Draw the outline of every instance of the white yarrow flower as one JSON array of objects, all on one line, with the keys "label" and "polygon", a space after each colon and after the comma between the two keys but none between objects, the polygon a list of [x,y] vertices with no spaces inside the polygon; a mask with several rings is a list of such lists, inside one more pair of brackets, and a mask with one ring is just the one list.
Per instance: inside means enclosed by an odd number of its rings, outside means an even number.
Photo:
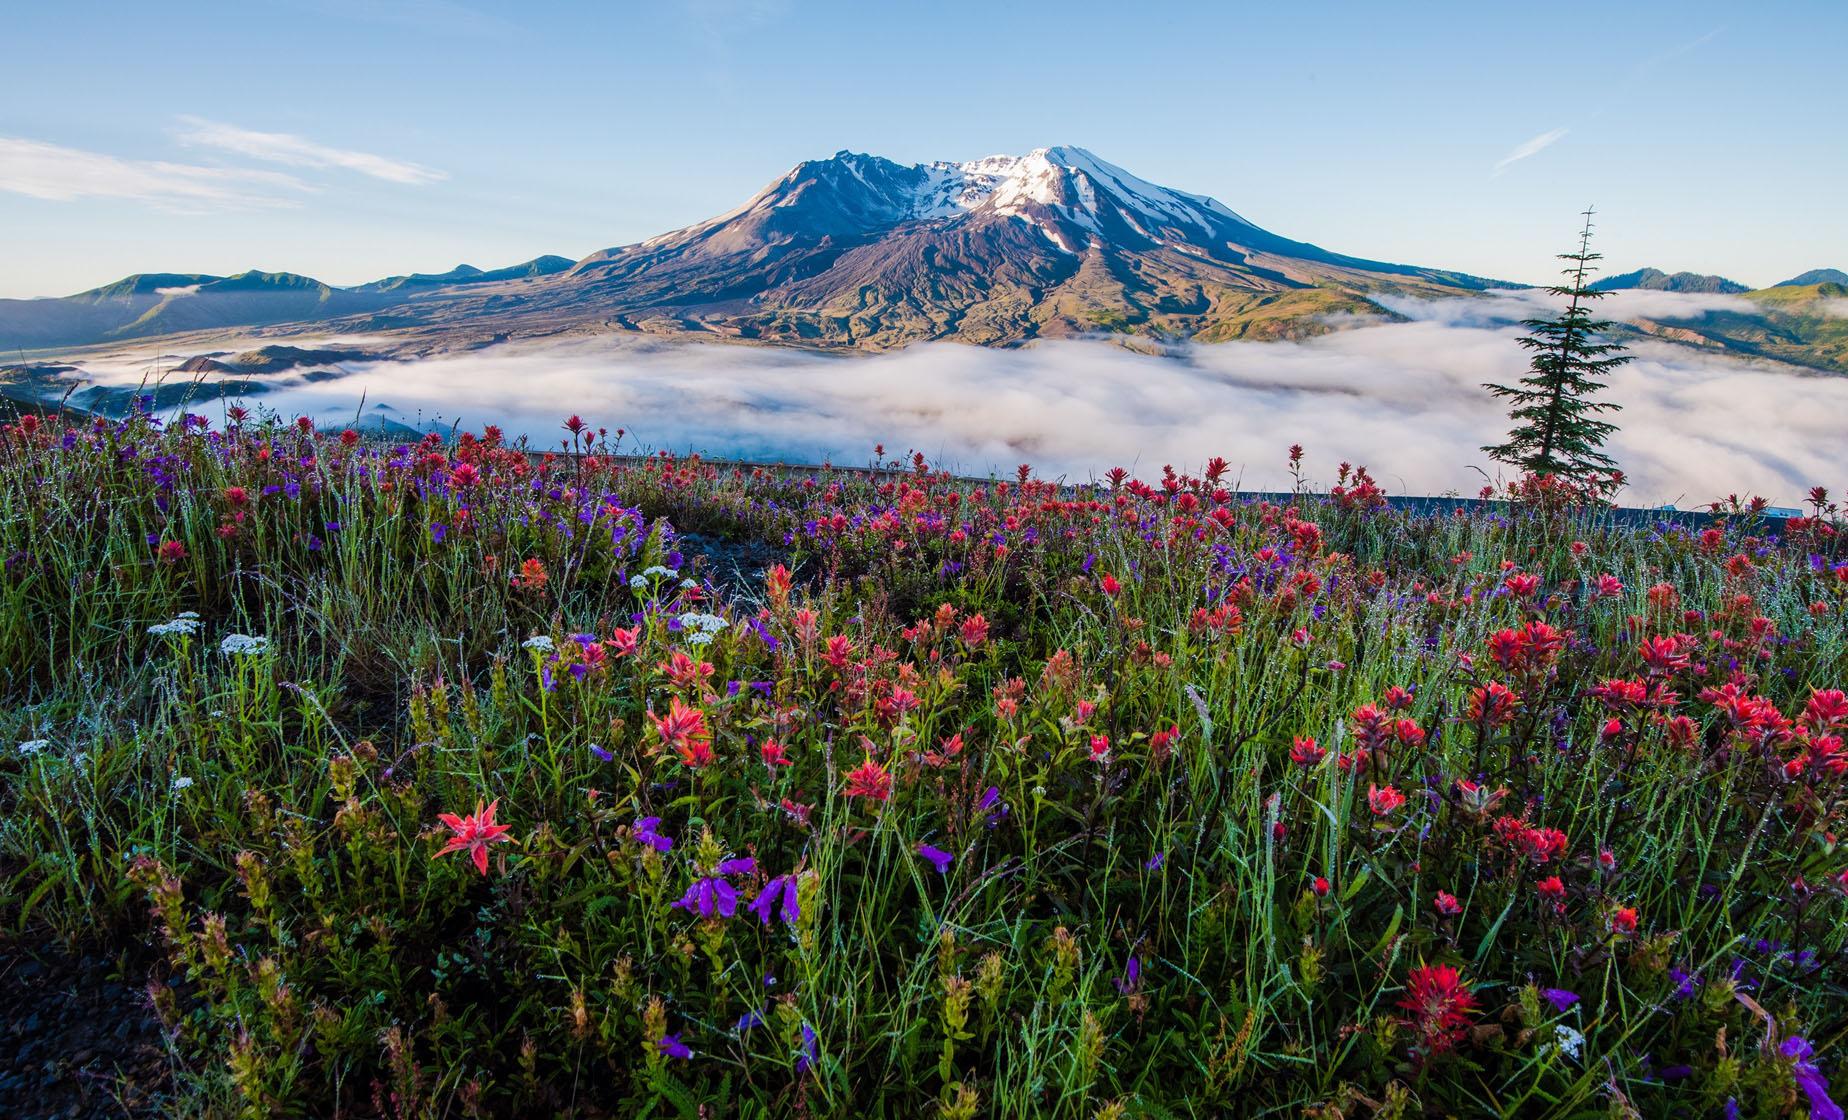
[{"label": "white yarrow flower", "polygon": [[1562,1053],[1575,1060],[1579,1058],[1584,1041],[1584,1036],[1577,1030],[1564,1024],[1555,1024],[1555,1044]]},{"label": "white yarrow flower", "polygon": [[171,787],[174,792],[179,792],[189,788],[194,784],[194,779],[189,776],[177,776],[172,779]]},{"label": "white yarrow flower", "polygon": [[229,656],[250,655],[260,655],[267,651],[268,639],[264,637],[239,634],[228,634],[222,639],[219,647],[222,654]]},{"label": "white yarrow flower", "polygon": [[29,757],[49,749],[52,745],[50,740],[44,739],[35,739],[20,742],[16,749],[21,756]]},{"label": "white yarrow flower", "polygon": [[705,632],[710,636],[727,627],[731,624],[721,616],[702,612],[687,612],[678,616],[677,620],[683,628]]},{"label": "white yarrow flower", "polygon": [[522,648],[532,651],[543,653],[552,653],[555,649],[555,644],[549,636],[543,635],[535,635],[525,640],[522,644]]}]

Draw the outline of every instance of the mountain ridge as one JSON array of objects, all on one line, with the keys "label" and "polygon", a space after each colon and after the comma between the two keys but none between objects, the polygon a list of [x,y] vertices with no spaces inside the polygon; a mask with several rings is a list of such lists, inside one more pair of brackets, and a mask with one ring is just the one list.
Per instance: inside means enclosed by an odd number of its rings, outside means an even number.
[{"label": "mountain ridge", "polygon": [[[735,207],[704,221],[574,259],[548,255],[489,272],[464,264],[440,273],[409,273],[342,288],[299,274],[252,271],[225,277],[181,272],[137,274],[60,300],[0,300],[0,351],[50,350],[195,332],[203,344],[222,332],[378,334],[425,353],[566,332],[625,332],[840,349],[884,350],[935,338],[1006,347],[1048,338],[1111,337],[1136,345],[1305,338],[1361,323],[1397,320],[1389,297],[1431,299],[1526,286],[1448,270],[1355,257],[1271,232],[1214,198],[1155,184],[1074,145],[968,160],[906,164],[850,150],[798,163]],[[1753,302],[1726,311],[1701,308],[1635,326],[1660,339],[1848,372],[1848,355],[1838,348],[1836,305],[1795,280],[1836,275],[1822,269],[1757,293],[1722,277],[1647,268],[1597,281],[1598,288],[1736,294]]]},{"label": "mountain ridge", "polygon": [[370,313],[439,289],[556,274],[573,263],[569,258],[549,255],[487,273],[464,265],[445,274],[395,276],[350,287],[338,287],[299,273],[250,270],[226,276],[202,273],[137,273],[69,296],[34,299],[0,299],[0,350],[77,346],[222,328],[271,326]]},{"label": "mountain ridge", "polygon": [[1649,290],[1705,294],[1740,294],[1751,290],[1749,286],[1718,275],[1698,274],[1687,270],[1671,274],[1651,266],[1630,272],[1609,276],[1593,282],[1591,288],[1604,291],[1627,290]]}]

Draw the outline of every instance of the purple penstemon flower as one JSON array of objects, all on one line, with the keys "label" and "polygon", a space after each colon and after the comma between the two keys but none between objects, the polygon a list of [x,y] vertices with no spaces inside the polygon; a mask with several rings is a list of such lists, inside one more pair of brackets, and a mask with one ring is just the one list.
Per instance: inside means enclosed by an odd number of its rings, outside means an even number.
[{"label": "purple penstemon flower", "polygon": [[762,924],[767,927],[771,924],[773,912],[780,912],[785,923],[794,923],[800,916],[797,882],[794,875],[786,874],[771,879],[750,904],[749,908],[757,914]]},{"label": "purple penstemon flower", "polygon": [[1792,1075],[1797,1087],[1807,1096],[1811,1120],[1844,1120],[1844,1110],[1830,1097],[1828,1082],[1811,1058],[1813,1054],[1813,1047],[1807,1039],[1801,1036],[1793,1035],[1784,1040],[1779,1049],[1780,1056],[1793,1060]]},{"label": "purple penstemon flower", "polygon": [[[589,751],[598,761],[607,763],[613,761],[614,757],[613,753],[598,744],[593,743],[588,746]],[[671,847],[671,841],[669,843]]]},{"label": "purple penstemon flower", "polygon": [[917,854],[932,864],[939,874],[947,874],[954,858],[952,854],[927,843],[919,843],[916,848]]},{"label": "purple penstemon flower", "polygon": [[1578,1002],[1580,998],[1577,994],[1567,990],[1555,988],[1543,988],[1540,994],[1553,1008],[1556,1013],[1562,1013],[1569,1009]]},{"label": "purple penstemon flower", "polygon": [[706,918],[717,916],[729,918],[735,915],[738,901],[737,889],[728,881],[727,875],[750,874],[756,870],[756,860],[749,856],[722,861],[712,874],[700,877],[691,884],[681,899],[672,904],[673,908],[679,908]]},{"label": "purple penstemon flower", "polygon": [[797,1054],[796,1069],[798,1073],[807,1072],[818,1059],[818,1035],[805,1020],[801,1025],[801,1043]]},{"label": "purple penstemon flower", "polygon": [[637,819],[633,826],[635,839],[661,853],[666,853],[674,847],[674,840],[656,831],[662,819],[656,815]]},{"label": "purple penstemon flower", "polygon": [[693,1055],[693,1051],[682,1042],[678,1034],[667,1034],[656,1040],[656,1047],[659,1052],[667,1057],[683,1060],[690,1059]]},{"label": "purple penstemon flower", "polygon": [[1138,990],[1142,979],[1142,965],[1138,956],[1131,955],[1126,962],[1123,976],[1113,982],[1120,994],[1128,995]]},{"label": "purple penstemon flower", "polygon": [[682,898],[672,904],[672,908],[679,908],[706,918],[720,916],[729,918],[735,914],[738,900],[736,889],[723,877],[714,875],[698,878],[690,885]]}]

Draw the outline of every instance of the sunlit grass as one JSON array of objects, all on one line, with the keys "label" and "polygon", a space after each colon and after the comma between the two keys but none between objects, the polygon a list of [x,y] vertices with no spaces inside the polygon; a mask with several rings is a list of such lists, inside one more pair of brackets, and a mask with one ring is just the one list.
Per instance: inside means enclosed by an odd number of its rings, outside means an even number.
[{"label": "sunlit grass", "polygon": [[[542,462],[487,438],[393,449],[273,424],[217,432],[136,421],[10,426],[0,438],[0,660],[8,702],[0,713],[0,924],[25,942],[125,950],[143,968],[199,1109],[257,1115],[783,1115],[1515,1115],[1814,1114],[1804,1038],[1828,1075],[1844,1037],[1844,699],[1848,565],[1832,528],[1813,522],[1779,543],[1740,520],[1702,532],[1610,530],[1556,511],[1417,518],[1380,509],[1368,484],[1291,505],[1247,504],[1196,477],[1068,490],[1023,477],[977,484],[898,463],[872,475],[718,471],[692,460],[620,466],[584,440]],[[784,568],[695,570],[678,532],[771,545]]]}]

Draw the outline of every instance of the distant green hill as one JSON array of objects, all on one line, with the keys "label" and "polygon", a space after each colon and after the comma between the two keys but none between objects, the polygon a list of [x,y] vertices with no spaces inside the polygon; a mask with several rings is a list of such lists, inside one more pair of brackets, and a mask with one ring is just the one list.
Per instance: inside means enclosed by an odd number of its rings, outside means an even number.
[{"label": "distant green hill", "polygon": [[1750,290],[1748,286],[1717,275],[1704,275],[1686,271],[1670,274],[1655,268],[1645,268],[1632,272],[1610,276],[1592,283],[1591,287],[1598,290],[1619,290],[1636,289],[1694,293],[1740,294]]},{"label": "distant green hill", "polygon": [[1841,373],[1848,373],[1848,284],[1829,282],[1804,285],[1785,284],[1744,293],[1741,298],[1757,306],[1755,311],[1710,310],[1697,319],[1641,323],[1638,328],[1657,337]]},{"label": "distant green hill", "polygon": [[572,259],[555,255],[545,255],[520,264],[492,271],[485,271],[463,263],[443,274],[415,274],[389,277],[357,286],[354,291],[388,292],[408,289],[484,283],[551,275],[568,269],[575,263]]},{"label": "distant green hill", "polygon": [[1820,268],[1810,270],[1790,279],[1781,282],[1773,287],[1789,287],[1793,286],[1804,287],[1823,283],[1848,284],[1848,272],[1832,268]]},{"label": "distant green hill", "polygon": [[42,299],[0,299],[0,354],[57,347],[76,346],[192,331],[309,322],[376,311],[460,287],[551,275],[570,267],[573,262],[560,256],[544,256],[507,268],[487,272],[464,265],[447,273],[392,277],[351,288],[340,288],[301,274],[249,271],[226,277],[207,274],[143,273],[67,297]]}]

